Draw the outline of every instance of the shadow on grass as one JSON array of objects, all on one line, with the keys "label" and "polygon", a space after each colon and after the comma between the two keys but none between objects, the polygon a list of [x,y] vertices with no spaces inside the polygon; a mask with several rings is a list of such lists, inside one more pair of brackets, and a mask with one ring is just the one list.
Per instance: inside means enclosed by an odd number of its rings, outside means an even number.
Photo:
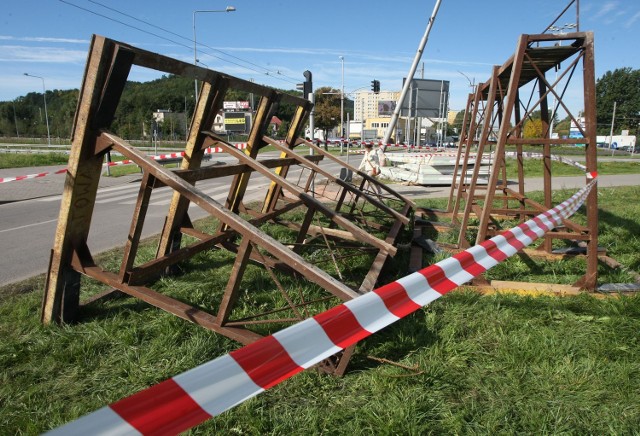
[{"label": "shadow on grass", "polygon": [[425,315],[423,309],[418,311],[398,321],[381,331],[358,343],[356,350],[347,368],[347,372],[365,371],[382,366],[387,364],[368,357],[381,358],[398,363],[420,349],[427,348],[438,342],[439,338],[436,332],[425,326],[424,319]]}]

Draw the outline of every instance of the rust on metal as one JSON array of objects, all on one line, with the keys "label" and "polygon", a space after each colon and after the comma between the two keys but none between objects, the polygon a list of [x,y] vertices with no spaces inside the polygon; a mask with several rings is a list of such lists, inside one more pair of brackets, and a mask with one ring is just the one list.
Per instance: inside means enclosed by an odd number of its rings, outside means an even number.
[{"label": "rust on metal", "polygon": [[[451,187],[447,209],[453,222],[461,226],[457,246],[464,249],[475,242],[470,240],[471,231],[477,231],[475,239],[476,244],[502,232],[501,222],[505,217],[522,221],[551,208],[553,179],[551,160],[551,146],[562,144],[584,145],[587,173],[596,171],[596,141],[594,53],[593,35],[590,31],[556,35],[552,34],[521,35],[513,56],[501,66],[495,66],[489,79],[479,85],[468,97],[459,145],[453,183]],[[597,275],[597,242],[598,238],[597,189],[593,188],[585,203],[586,211],[586,225],[581,225],[566,219],[560,228],[546,234],[539,248],[542,252],[551,253],[552,239],[579,240],[586,243],[586,272],[575,285],[590,291],[595,291]],[[525,192],[525,175],[523,161],[523,144],[540,145],[544,199],[539,203],[529,198]],[[549,111],[554,114],[561,107],[580,129],[583,137],[559,139],[551,135]],[[581,70],[584,107],[584,123],[578,122],[578,116],[569,109],[563,97],[575,72]],[[524,123],[535,111],[541,111],[543,137],[534,139],[524,138]],[[471,178],[468,173],[473,157],[477,163],[491,151],[492,166],[486,187],[478,185],[480,165],[474,165]],[[506,174],[507,146],[515,146],[517,186],[509,185]],[[473,229],[469,222],[473,216],[480,222]],[[548,104],[551,97],[554,105]]]},{"label": "rust on metal", "polygon": [[[403,229],[410,226],[415,204],[380,182],[361,173],[362,184],[354,185],[342,181],[322,164],[327,163],[358,172],[337,158],[298,137],[313,106],[307,100],[219,72],[196,66],[99,36],[93,36],[74,125],[73,143],[43,301],[42,322],[72,322],[80,312],[80,276],[85,275],[120,293],[133,297],[244,344],[250,343],[263,336],[251,327],[267,324],[283,326],[312,315],[312,305],[329,299],[347,301],[378,286],[384,265],[398,250],[396,245]],[[110,129],[130,72],[133,65],[198,80],[202,85],[189,130],[180,169],[167,169]],[[94,261],[88,242],[103,157],[108,151],[116,151],[139,166],[143,172],[120,265],[115,273]],[[153,289],[155,280],[173,271],[199,253],[210,249],[223,250],[230,256],[231,270],[225,273],[227,284],[217,292],[221,299],[208,310],[197,303],[178,300]],[[244,152],[212,131],[216,114],[222,109],[225,98],[231,90],[252,93],[260,97]],[[255,313],[235,315],[234,311],[242,298],[241,283],[250,265],[262,267],[285,303],[285,307],[255,308]],[[154,190],[163,187],[173,190],[154,258],[143,258],[139,253],[142,232]],[[282,104],[293,106],[294,116],[284,141],[277,141],[265,135],[273,114]],[[223,205],[198,187],[202,181],[229,178],[227,198]],[[371,264],[347,284],[342,278],[349,265],[345,260],[359,253],[370,253]],[[217,221],[215,230],[206,232],[195,227],[189,214],[190,207],[198,207]],[[352,348],[320,365],[325,369],[342,374],[352,352]],[[202,165],[206,147],[217,147],[231,160],[219,165]],[[252,184],[266,180],[269,184],[262,201],[246,202],[245,197]],[[293,234],[294,243],[280,241],[271,235],[266,224],[280,226]],[[310,261],[308,253],[317,247],[325,252],[327,270]],[[324,294],[308,296],[299,287],[312,283]],[[298,280],[297,289],[287,289],[279,274]],[[314,152],[307,157],[293,149],[300,146],[308,147]],[[279,152],[279,157],[262,154],[267,145]]]}]

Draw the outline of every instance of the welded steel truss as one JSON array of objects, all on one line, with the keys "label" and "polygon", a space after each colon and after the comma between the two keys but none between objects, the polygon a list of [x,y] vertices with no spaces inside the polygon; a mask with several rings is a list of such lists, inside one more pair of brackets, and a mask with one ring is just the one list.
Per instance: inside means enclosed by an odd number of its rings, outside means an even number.
[{"label": "welded steel truss", "polygon": [[[552,146],[562,144],[584,144],[586,173],[596,171],[596,128],[595,107],[594,40],[591,31],[562,34],[521,35],[514,55],[501,66],[494,66],[490,79],[478,85],[474,93],[469,94],[460,140],[454,182],[451,188],[447,210],[451,213],[453,221],[460,224],[458,247],[463,248],[469,246],[470,231],[478,231],[474,242],[478,243],[501,232],[501,222],[506,218],[523,220],[552,208]],[[564,220],[564,226],[547,234],[539,250],[546,253],[551,253],[553,239],[577,241],[586,246],[587,265],[585,274],[575,285],[588,290],[595,290],[597,275],[597,242],[598,236],[597,189],[593,189],[586,202],[586,224],[582,225],[569,220]],[[544,179],[544,200],[542,205],[525,195],[525,178],[523,162],[523,144],[539,145]],[[580,129],[583,138],[552,138],[550,113],[555,114],[560,106],[568,113],[574,125]],[[575,72],[581,71],[584,101],[583,123],[579,121],[574,109],[568,107],[564,98]],[[472,178],[465,177],[473,159],[479,161],[483,155],[490,152],[494,161],[487,186],[478,185],[479,165],[474,165]],[[526,120],[531,119],[535,111],[541,111],[542,138],[525,138],[523,126]],[[517,179],[515,186],[507,180],[505,159],[510,145],[515,145],[515,156],[517,160]],[[471,229],[470,217],[476,217],[480,222]],[[550,97],[554,103],[549,105]]]},{"label": "welded steel truss", "polygon": [[[42,315],[43,322],[68,322],[76,319],[80,308],[80,276],[85,275],[124,293],[245,344],[253,342],[263,336],[250,328],[258,324],[291,323],[311,315],[305,308],[311,303],[303,294],[294,302],[276,275],[282,273],[314,284],[329,296],[345,301],[372,290],[376,285],[385,262],[397,252],[396,242],[415,208],[414,203],[386,186],[298,136],[312,107],[307,100],[214,71],[202,68],[98,36],[93,37],[75,120],[73,141],[59,219],[47,278]],[[180,170],[168,170],[110,130],[130,69],[135,65],[199,80],[202,86],[193,117]],[[109,271],[97,264],[87,244],[104,154],[110,151],[118,152],[138,165],[143,173],[119,272]],[[220,302],[209,310],[165,295],[152,289],[154,281],[197,254],[209,249],[226,250],[232,257],[232,268]],[[226,94],[231,88],[261,96],[245,151],[241,151],[211,130],[215,116],[222,109]],[[234,318],[234,308],[241,297],[240,285],[248,265],[259,265],[265,269],[288,303],[287,308],[269,308],[238,319]],[[174,191],[154,259],[140,261],[139,250],[141,236],[153,189],[169,186]],[[295,107],[294,116],[284,141],[276,141],[265,135],[273,114],[283,103]],[[369,251],[372,261],[356,285],[341,281],[340,269],[349,270],[349,256]],[[196,187],[197,182],[224,177],[230,178],[227,201],[221,204]],[[190,205],[198,206],[218,221],[217,230],[209,233],[195,228],[188,213]],[[302,255],[315,243],[322,244],[332,261],[332,274],[317,266]],[[252,182],[252,176],[266,179],[269,186],[262,202],[245,202],[244,198]],[[362,182],[357,186],[339,179],[319,164],[326,159],[357,175]],[[293,232],[294,240],[284,244],[261,228],[266,223],[275,223]],[[215,147],[236,163],[202,166],[205,150]],[[280,156],[263,158],[260,154],[266,145],[277,150]],[[304,156],[293,149],[300,144],[309,147],[313,154]],[[300,209],[302,218],[296,221],[290,212]],[[346,364],[344,360],[331,370],[342,372]],[[292,315],[278,318],[273,315],[286,311]],[[297,181],[286,177],[297,174]]]}]

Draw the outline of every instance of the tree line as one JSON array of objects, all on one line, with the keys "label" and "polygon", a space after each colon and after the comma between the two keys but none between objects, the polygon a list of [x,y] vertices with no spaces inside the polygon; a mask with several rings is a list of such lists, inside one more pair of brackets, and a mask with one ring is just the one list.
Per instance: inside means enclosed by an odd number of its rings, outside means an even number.
[{"label": "tree line", "polygon": [[[193,80],[178,76],[165,76],[150,82],[127,82],[112,127],[113,132],[126,139],[147,139],[154,128],[152,114],[160,109],[180,113],[186,113],[187,119],[191,118],[195,105]],[[43,93],[32,92],[11,101],[0,102],[0,137],[47,137],[47,115],[51,137],[67,139],[71,137],[79,90],[69,90],[48,90],[46,94],[47,110],[45,115]],[[596,107],[597,131],[600,136],[610,134],[614,101],[616,108],[614,131],[629,130],[630,134],[637,134],[640,126],[640,70],[621,68],[606,73],[596,81]],[[316,114],[316,126],[328,130],[340,124],[340,92],[332,88],[323,88],[317,91]],[[279,133],[285,132],[293,116],[294,108],[283,103],[275,115],[283,121]],[[541,123],[539,110],[525,126],[526,137],[535,137],[541,133],[536,123]],[[562,137],[569,134],[570,120],[568,116],[564,120],[554,119],[554,131]],[[171,133],[175,139],[184,139],[185,128],[175,129],[170,125],[155,126],[162,129],[166,138]],[[251,96],[247,93],[231,89],[225,98],[230,101],[250,101]],[[449,126],[447,134],[451,135],[461,131],[464,111],[457,114],[454,124]],[[353,102],[345,98],[345,121],[347,113],[353,114]],[[288,93],[300,95],[298,90],[282,90]]]},{"label": "tree line", "polygon": [[[166,110],[177,113],[185,113],[188,120],[191,119],[195,106],[194,83],[192,79],[170,75],[148,82],[127,82],[110,129],[125,139],[148,139],[155,129],[160,129],[161,137],[182,140],[185,135],[185,126],[171,126],[167,123],[154,126],[153,113],[159,110]],[[12,101],[0,102],[0,137],[35,137],[46,138],[47,130],[44,107],[43,93],[33,92]],[[78,89],[71,90],[47,90],[46,97],[47,110],[50,134],[52,138],[70,139],[79,93]],[[276,114],[287,127],[294,114],[294,106],[281,103]],[[251,95],[245,92],[231,89],[227,92],[226,101],[250,101]],[[286,90],[285,92],[299,95],[300,91]]]},{"label": "tree line", "polygon": [[[630,135],[638,135],[640,126],[640,71],[627,67],[607,72],[596,81],[596,129],[598,135],[610,135],[612,122],[614,122],[614,135],[619,133],[623,130],[628,130]],[[541,111],[533,111],[529,119],[525,121],[523,135],[528,138],[541,138],[545,133],[542,128]],[[562,137],[568,137],[572,119],[568,116],[561,120],[549,110],[549,120],[553,122],[553,132]],[[464,110],[457,114],[453,123],[450,127],[457,132],[461,132],[464,115]],[[616,106],[615,120],[613,116],[614,101]]]}]

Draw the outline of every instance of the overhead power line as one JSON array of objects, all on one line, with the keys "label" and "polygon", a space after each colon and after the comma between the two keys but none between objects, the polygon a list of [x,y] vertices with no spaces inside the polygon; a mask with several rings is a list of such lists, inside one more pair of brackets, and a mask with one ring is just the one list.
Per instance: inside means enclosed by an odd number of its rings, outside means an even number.
[{"label": "overhead power line", "polygon": [[[221,50],[199,42],[198,45],[222,54],[223,55],[237,60],[244,63],[243,64],[221,57],[218,55],[202,50],[201,51],[219,60],[259,74],[264,74],[292,84],[297,84],[296,79],[287,76],[278,71],[274,71]],[[184,43],[150,31],[115,18],[73,3],[66,0],[58,0],[61,2],[68,5],[89,13],[136,30],[172,43],[191,50],[194,48]],[[92,0],[88,0],[89,2],[126,17],[137,22],[177,37],[194,45],[194,40],[144,20],[138,18],[96,1]]]}]

